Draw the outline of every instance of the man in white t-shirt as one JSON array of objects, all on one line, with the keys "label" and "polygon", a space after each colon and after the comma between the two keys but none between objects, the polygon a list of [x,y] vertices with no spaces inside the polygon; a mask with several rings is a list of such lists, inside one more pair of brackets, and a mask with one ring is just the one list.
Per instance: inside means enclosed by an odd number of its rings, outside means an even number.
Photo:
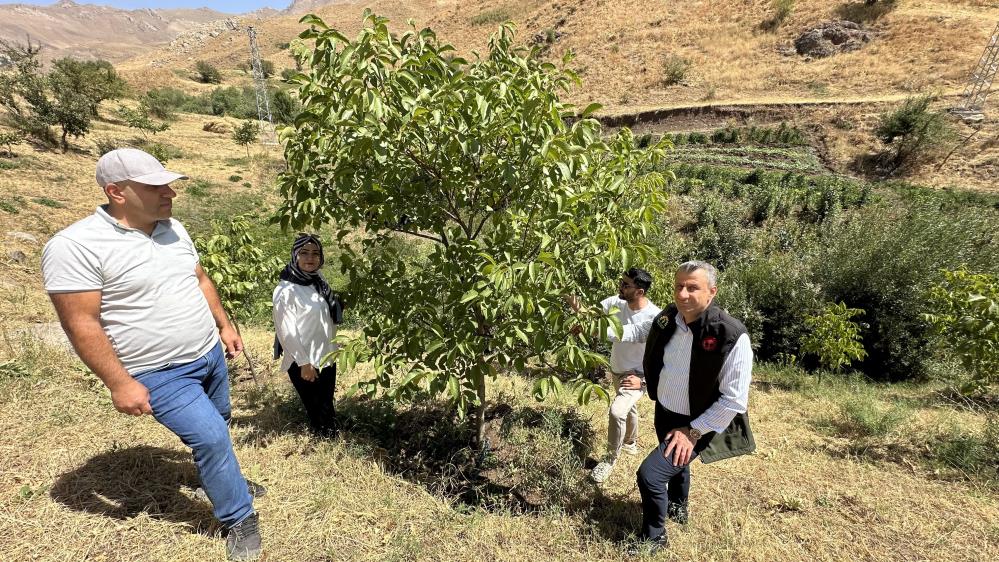
[{"label": "man in white t-shirt", "polygon": [[637,442],[639,418],[637,403],[644,393],[645,381],[643,370],[645,341],[634,341],[626,335],[632,332],[628,327],[651,321],[661,310],[645,296],[652,283],[652,276],[644,269],[630,268],[621,278],[619,285],[619,294],[603,300],[601,305],[607,314],[616,309],[615,314],[626,331],[622,342],[610,327],[606,336],[612,343],[610,365],[616,385],[616,395],[610,407],[608,418],[609,423],[607,453],[604,459],[592,470],[591,477],[595,482],[601,483],[607,480],[622,450],[632,454],[638,454]]},{"label": "man in white t-shirt", "polygon": [[244,346],[226,315],[212,281],[203,270],[191,238],[181,224],[172,218],[172,200],[177,194],[168,184],[186,176],[166,170],[156,158],[140,150],[127,148],[108,152],[97,162],[96,179],[109,201],[94,213],[59,232],[46,244],[42,259],[43,280],[62,325],[80,358],[106,384],[117,411],[136,416],[151,414],[191,448],[204,492],[212,502],[215,516],[228,528],[227,549],[231,560],[250,560],[260,556],[261,546],[257,517],[251,499],[263,495],[264,489],[243,479],[227,429],[231,410],[226,357],[236,357]]}]

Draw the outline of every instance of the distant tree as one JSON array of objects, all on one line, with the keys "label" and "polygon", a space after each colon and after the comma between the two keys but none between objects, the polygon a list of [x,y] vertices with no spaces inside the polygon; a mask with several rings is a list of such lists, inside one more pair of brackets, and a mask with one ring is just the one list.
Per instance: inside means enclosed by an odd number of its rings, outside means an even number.
[{"label": "distant tree", "polygon": [[200,82],[208,84],[220,84],[222,80],[221,74],[218,68],[211,64],[200,59],[196,64],[196,69]]},{"label": "distant tree", "polygon": [[275,74],[275,66],[273,62],[269,60],[265,60],[261,60],[261,70],[263,74],[264,78],[268,78]]},{"label": "distant tree", "polygon": [[5,154],[9,156],[14,156],[13,147],[21,142],[22,137],[23,136],[16,132],[9,132],[5,133],[0,133],[0,145],[6,148]]},{"label": "distant tree", "polygon": [[260,130],[259,124],[253,120],[247,120],[234,129],[232,137],[236,144],[246,147],[247,156],[249,159],[249,145],[256,141]]},{"label": "distant tree", "polygon": [[149,116],[149,109],[143,104],[137,109],[132,109],[126,106],[119,106],[116,111],[118,115],[128,126],[139,130],[145,139],[147,132],[156,133],[164,131],[170,127],[169,123],[163,122],[158,123],[151,120]]},{"label": "distant tree", "polygon": [[[273,62],[265,59],[261,59],[261,70],[264,78],[268,78],[275,74],[275,66]],[[253,68],[252,60],[245,63],[247,73]]]},{"label": "distant tree", "polygon": [[68,136],[78,138],[88,133],[92,119],[97,116],[98,105],[104,100],[120,98],[126,92],[126,85],[108,61],[83,61],[67,58],[56,60],[47,74],[41,73],[41,64],[37,61],[38,48],[1,41],[0,46],[0,58],[4,59],[13,70],[0,77],[0,104],[8,110],[15,127],[43,142],[51,140],[50,126],[57,126],[61,131],[61,144],[64,151],[68,149]]},{"label": "distant tree", "polygon": [[271,104],[272,116],[275,121],[284,124],[291,124],[301,109],[300,103],[288,93],[282,90],[278,90],[274,92]]},{"label": "distant tree", "polygon": [[943,112],[930,109],[931,96],[925,95],[906,99],[902,105],[881,115],[874,133],[884,146],[880,156],[888,174],[893,173],[903,166],[914,162],[933,151],[952,138],[954,133]]}]

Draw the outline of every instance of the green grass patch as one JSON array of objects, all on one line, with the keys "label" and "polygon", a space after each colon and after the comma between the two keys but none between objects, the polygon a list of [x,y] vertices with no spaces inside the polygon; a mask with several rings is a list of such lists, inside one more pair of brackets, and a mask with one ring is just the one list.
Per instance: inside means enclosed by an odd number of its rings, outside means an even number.
[{"label": "green grass patch", "polygon": [[10,197],[0,197],[0,210],[1,210],[10,214],[19,214],[20,210],[26,206],[25,200],[22,196],[17,195]]},{"label": "green grass patch", "polygon": [[66,206],[64,204],[56,200],[46,197],[37,197],[32,199],[32,202],[41,205],[52,208],[63,208]]},{"label": "green grass patch", "polygon": [[0,159],[0,170],[11,170],[16,169],[20,167],[18,162],[16,161],[4,159]]},{"label": "green grass patch", "polygon": [[185,194],[195,197],[200,198],[207,196],[213,191],[214,184],[206,180],[196,180],[187,185],[184,191]]},{"label": "green grass patch", "polygon": [[839,416],[832,422],[844,433],[857,436],[880,438],[886,438],[896,433],[906,421],[912,417],[912,409],[902,404],[887,404],[869,395],[861,394],[853,397],[847,396],[845,402],[840,405]]}]

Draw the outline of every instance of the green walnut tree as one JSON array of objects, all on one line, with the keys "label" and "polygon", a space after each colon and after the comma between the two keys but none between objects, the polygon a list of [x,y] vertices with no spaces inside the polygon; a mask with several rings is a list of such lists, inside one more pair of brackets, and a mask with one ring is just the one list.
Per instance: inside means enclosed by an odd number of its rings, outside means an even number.
[{"label": "green walnut tree", "polygon": [[365,12],[365,25],[353,42],[312,14],[301,19],[311,27],[299,36],[312,44],[303,55],[305,72],[292,78],[303,106],[293,125],[281,131],[288,168],[281,176],[283,228],[334,225],[342,242],[352,232],[351,244],[343,247],[342,265],[355,305],[366,312],[363,333],[343,346],[338,354],[346,366],[370,358],[375,375],[359,389],[399,399],[442,394],[452,399],[460,416],[476,410],[481,443],[487,382],[503,372],[541,368],[534,394],[541,396],[562,388],[562,379],[572,379],[580,401],[607,394],[599,386],[580,380],[577,374],[605,359],[590,350],[585,337],[569,335],[571,327],[580,323],[583,334],[606,330],[612,320],[592,306],[575,315],[562,298],[569,293],[594,304],[618,271],[648,256],[655,215],[664,209],[666,176],[653,171],[665,147],[638,150],[628,129],[603,139],[599,123],[587,116],[600,107],[592,104],[580,113],[558,98],[577,78],[571,71],[537,59],[536,53],[515,46],[513,25],[505,25],[490,39],[486,55],[463,59],[429,29],[390,34],[388,20]]}]

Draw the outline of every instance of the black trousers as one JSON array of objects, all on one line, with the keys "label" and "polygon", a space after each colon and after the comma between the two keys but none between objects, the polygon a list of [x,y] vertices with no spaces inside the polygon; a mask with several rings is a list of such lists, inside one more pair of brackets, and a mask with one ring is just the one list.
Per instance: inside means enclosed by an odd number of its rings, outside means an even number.
[{"label": "black trousers", "polygon": [[[657,400],[655,414],[655,428],[660,445],[651,452],[641,465],[637,473],[637,480],[642,500],[643,520],[641,534],[642,538],[652,540],[665,533],[665,523],[668,512],[668,503],[687,503],[690,486],[690,465],[677,466],[672,463],[672,451],[669,458],[664,457],[664,452],[668,444],[665,440],[668,432],[674,429],[687,426],[693,418],[664,409]],[[708,446],[715,433],[708,433],[695,444],[690,463]]]},{"label": "black trousers", "polygon": [[301,378],[301,369],[297,363],[292,363],[288,370],[289,377],[300,397],[305,408],[312,430],[323,435],[331,435],[337,431],[334,396],[336,378],[336,365],[332,364],[319,370],[316,380],[312,383]]}]

